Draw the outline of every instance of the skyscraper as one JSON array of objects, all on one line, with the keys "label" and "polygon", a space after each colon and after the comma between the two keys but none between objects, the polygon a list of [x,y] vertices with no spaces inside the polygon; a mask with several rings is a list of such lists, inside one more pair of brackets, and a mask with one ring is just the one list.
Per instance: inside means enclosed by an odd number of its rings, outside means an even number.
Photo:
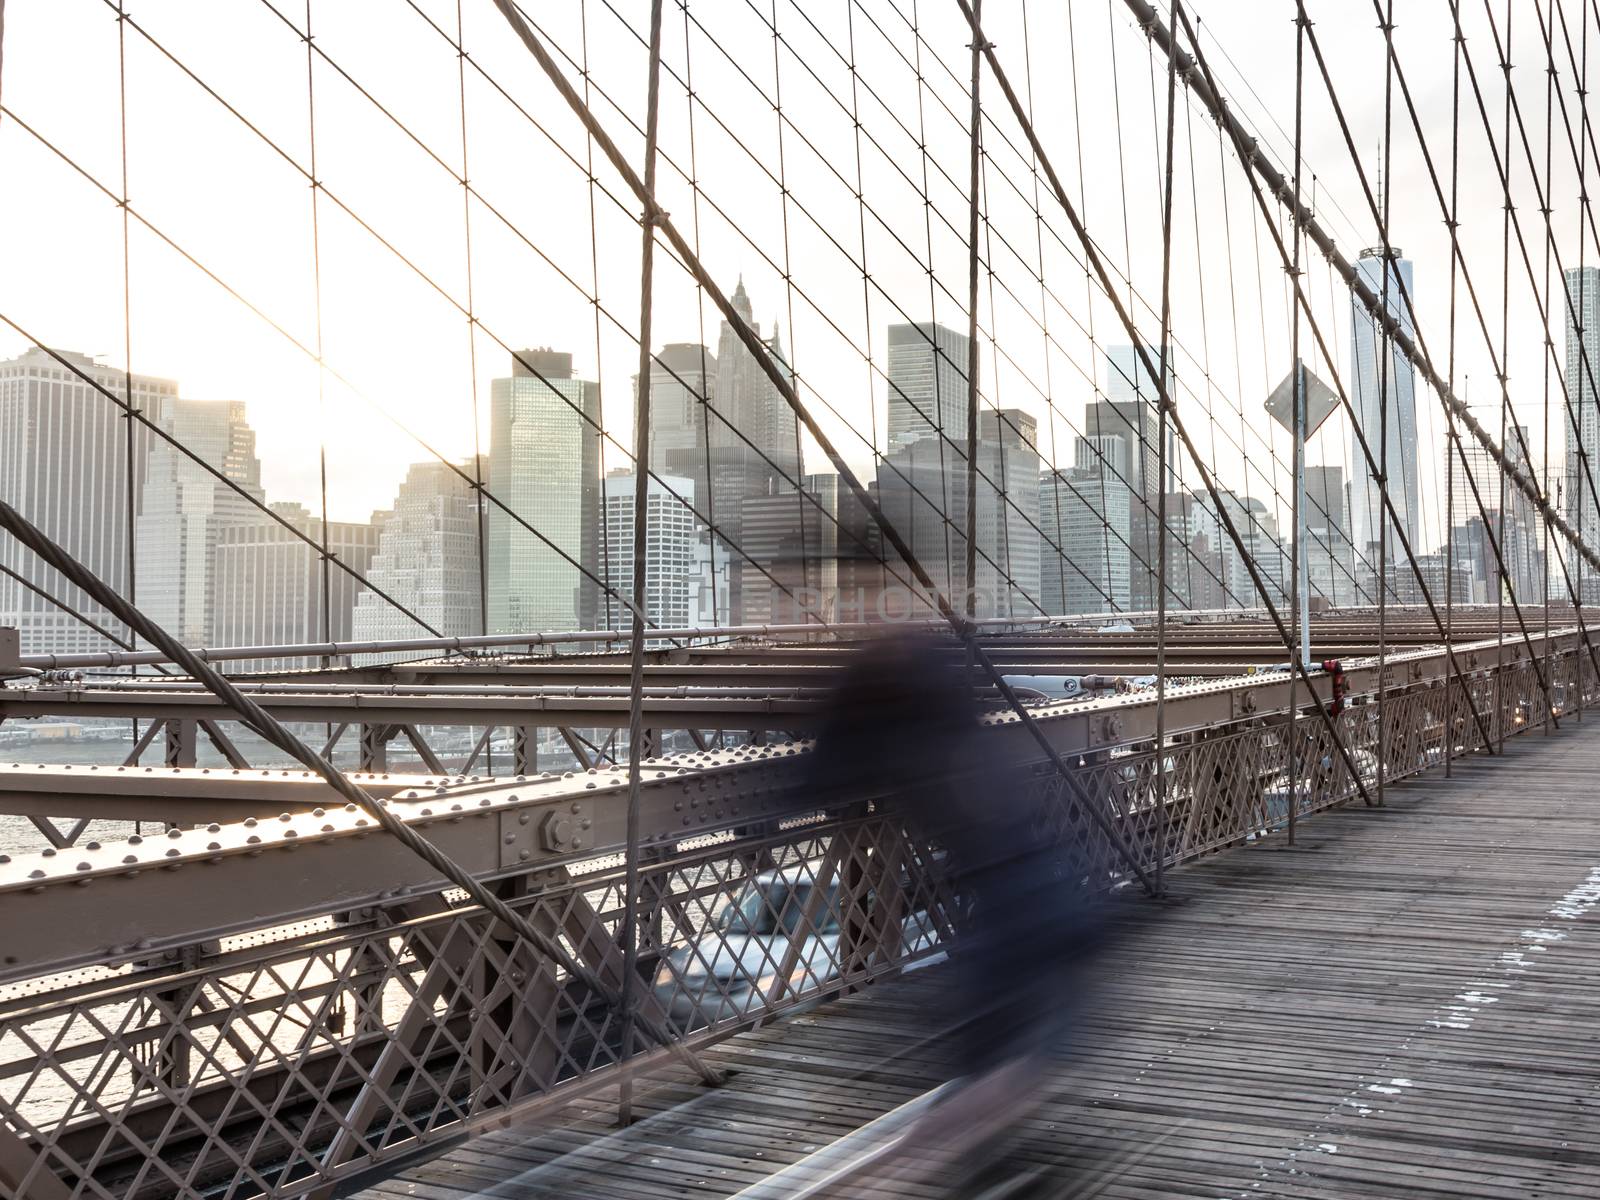
[{"label": "skyscraper", "polygon": [[[1040,612],[1041,543],[1039,535],[1039,466],[1035,419],[1019,409],[980,412],[976,496],[975,614],[980,617],[1022,616]],[[879,500],[886,518],[902,537],[938,589],[959,609],[965,609],[968,512],[965,463],[959,458],[952,462],[952,448],[932,435],[908,439],[884,457],[878,472]],[[913,613],[932,612],[931,597],[906,596]]]},{"label": "skyscraper", "polygon": [[[133,507],[137,514],[152,435],[141,424],[124,421],[119,407],[73,370],[36,347],[0,365],[0,498],[4,498],[116,591],[129,596],[129,472],[131,464]],[[18,627],[24,652],[74,652],[106,649],[105,640],[80,622],[8,576],[0,575],[0,624]],[[105,611],[11,539],[0,539],[0,563],[38,588],[108,628],[119,628]],[[161,421],[178,391],[174,381],[138,375],[132,376],[132,401],[153,421]],[[81,374],[120,399],[128,399],[126,373],[77,353],[59,352]],[[143,600],[142,586],[134,598]]]},{"label": "skyscraper", "polygon": [[[1411,546],[1419,546],[1420,522],[1414,368],[1391,340],[1387,368],[1383,361],[1384,340],[1379,325],[1356,295],[1351,294],[1353,404],[1360,427],[1376,459],[1380,454],[1390,497]],[[1373,475],[1353,430],[1349,457],[1353,465],[1349,493],[1350,516],[1356,554],[1374,570],[1379,559],[1380,531],[1384,531],[1388,558],[1393,559],[1399,552],[1382,504],[1379,480]],[[1386,275],[1381,250],[1366,250],[1355,265],[1362,279],[1381,300],[1387,291],[1388,311],[1408,335],[1414,332],[1412,314],[1401,293],[1414,302],[1412,264],[1396,250],[1393,268]]]},{"label": "skyscraper", "polygon": [[[1083,429],[1075,449],[1075,465],[1094,470],[1102,466],[1126,481],[1130,506],[1131,606],[1138,611],[1156,607],[1154,574],[1158,560],[1157,518],[1161,491],[1175,492],[1177,473],[1177,446],[1174,426],[1167,424],[1165,481],[1161,471],[1160,394],[1135,347],[1123,345],[1108,348],[1105,399],[1092,401],[1086,406]],[[1153,360],[1158,352],[1147,347]]]},{"label": "skyscraper", "polygon": [[837,589],[837,476],[807,476],[805,493],[785,486],[767,496],[747,498],[744,503],[742,545],[747,554],[742,579],[742,623],[796,623],[829,610]]},{"label": "skyscraper", "polygon": [[1039,522],[1044,535],[1041,572],[1041,604],[1050,615],[1126,611],[1130,606],[1129,489],[1124,479],[1093,466],[1046,472],[1040,477]]},{"label": "skyscraper", "polygon": [[1346,492],[1343,467],[1307,466],[1305,492],[1306,566],[1310,597],[1323,597],[1333,606],[1346,606],[1356,602],[1356,564],[1346,504]]},{"label": "skyscraper", "polygon": [[[1452,452],[1448,457],[1450,513],[1455,566],[1463,571],[1469,593],[1457,598],[1489,604],[1500,596],[1501,582],[1494,546],[1498,544],[1516,597],[1524,603],[1542,600],[1544,590],[1543,539],[1539,516],[1531,500],[1504,475],[1495,459],[1471,436],[1463,433],[1461,445],[1467,468],[1463,469],[1460,457]],[[1532,442],[1526,425],[1509,428],[1502,447],[1511,461],[1531,473],[1533,469],[1523,451]]]},{"label": "skyscraper", "polygon": [[[648,480],[645,531],[646,538],[645,591],[641,607],[648,622],[663,628],[685,628],[693,622],[695,591],[692,580],[699,537],[696,524],[689,510],[672,496],[672,492],[693,499],[693,481],[683,477],[665,476]],[[627,601],[634,598],[635,474],[613,474],[605,478],[605,576],[608,586]],[[651,639],[650,644],[664,644],[658,639]]]},{"label": "skyscraper", "polygon": [[574,377],[571,354],[546,349],[524,350],[513,358],[513,375],[493,381],[491,391],[491,433],[487,487],[498,502],[488,501],[488,584],[490,633],[541,632],[593,628],[599,619],[600,531],[599,424],[601,415],[598,384]]},{"label": "skyscraper", "polygon": [[[1568,521],[1578,530],[1584,543],[1591,547],[1600,546],[1600,507],[1590,480],[1600,481],[1600,396],[1595,385],[1600,381],[1600,267],[1567,268],[1564,275],[1570,301],[1565,342],[1566,355],[1565,370],[1567,399],[1572,415],[1563,417],[1565,464],[1563,483],[1563,511]],[[1600,598],[1600,579],[1574,559],[1584,578],[1583,600],[1588,603]],[[1571,427],[1576,420],[1578,433]]]},{"label": "skyscraper", "polygon": [[966,335],[932,322],[890,325],[887,332],[888,426],[888,448],[891,453],[911,443],[927,439],[947,439],[947,460],[953,451],[952,465],[958,464],[965,451],[967,436],[968,392],[967,368],[970,342]]},{"label": "skyscraper", "polygon": [[[685,477],[694,483],[694,507],[704,515],[709,483],[709,437],[712,425],[721,424],[713,414],[718,372],[718,358],[702,345],[686,343],[670,343],[663,346],[651,365],[650,436],[649,469],[657,475]],[[637,399],[638,379],[634,377],[635,403]]]},{"label": "skyscraper", "polygon": [[[216,546],[221,528],[262,518],[258,507],[170,443],[157,439],[150,445],[135,536],[135,558],[140,600],[147,614],[189,646],[211,643]],[[254,437],[242,402],[173,399],[159,423],[164,430],[256,500],[264,500]]]},{"label": "skyscraper", "polygon": [[[1037,615],[1041,609],[1041,552],[1039,493],[1040,459],[1037,450],[1037,424],[1035,418],[1020,409],[984,410],[979,412],[978,469],[975,530],[979,552],[975,562],[976,613],[983,617],[1020,617]],[[957,543],[962,555],[961,577],[965,588],[965,525]]]},{"label": "skyscraper", "polygon": [[[392,511],[378,523],[378,541],[366,578],[395,602],[362,588],[353,615],[353,640],[361,641],[427,637],[427,632],[397,606],[402,606],[445,636],[469,636],[483,633],[479,583],[479,527],[477,503],[470,482],[444,462],[431,461],[412,464],[396,496]],[[470,461],[461,468],[472,476]]]},{"label": "skyscraper", "polygon": [[[709,504],[697,504],[715,524],[715,530],[729,547],[731,558],[731,615],[735,623],[742,619],[742,536],[744,501],[770,495],[783,488],[793,489],[803,472],[796,416],[773,381],[727,320],[721,323],[713,403],[723,419],[711,418],[709,434],[711,464]],[[760,337],[761,327],[754,321],[751,303],[741,278],[730,300],[743,321]],[[785,376],[792,383],[793,373],[787,362],[777,327],[763,342]]]},{"label": "skyscraper", "polygon": [[[227,525],[217,532],[212,641],[222,646],[290,644],[350,639],[359,585],[352,573],[330,564],[328,569],[327,610],[325,615],[321,554],[323,539],[322,522],[299,504],[279,502],[270,507],[316,544],[310,545],[283,526],[266,518]],[[327,534],[328,553],[361,575],[365,576],[377,545],[377,528],[371,523],[329,522]],[[315,659],[284,659],[255,662],[250,670],[269,671],[311,665]]]}]

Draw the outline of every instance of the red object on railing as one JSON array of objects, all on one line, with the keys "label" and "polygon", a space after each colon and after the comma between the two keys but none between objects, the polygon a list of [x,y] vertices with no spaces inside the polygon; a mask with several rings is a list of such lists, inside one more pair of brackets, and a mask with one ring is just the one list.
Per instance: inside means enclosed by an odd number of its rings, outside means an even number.
[{"label": "red object on railing", "polygon": [[1330,716],[1336,716],[1343,711],[1348,690],[1348,682],[1340,660],[1332,659],[1321,662],[1322,669],[1330,675],[1332,690],[1332,696],[1329,710]]}]

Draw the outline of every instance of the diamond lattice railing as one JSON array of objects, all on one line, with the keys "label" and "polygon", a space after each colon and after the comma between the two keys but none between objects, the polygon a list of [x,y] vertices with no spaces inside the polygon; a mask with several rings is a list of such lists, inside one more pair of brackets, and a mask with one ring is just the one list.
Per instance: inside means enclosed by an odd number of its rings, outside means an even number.
[{"label": "diamond lattice railing", "polygon": [[[622,1020],[603,998],[447,892],[188,946],[163,958],[26,981],[0,996],[0,1116],[25,1156],[20,1195],[110,1200],[296,1195],[607,1071],[622,1059]],[[640,869],[638,1002],[656,1027],[693,1042],[786,1013],[943,951],[960,910],[937,849],[910,838],[895,805],[853,804],[651,847]],[[1356,798],[1356,781],[1319,720],[1274,711],[1174,734],[1159,751],[1149,739],[1098,748],[1071,759],[1078,783],[1145,867],[1176,864],[1281,828],[1292,800],[1301,815]],[[1542,727],[1597,689],[1590,660],[1567,650],[1540,661],[1550,692],[1525,657],[1485,663],[1463,681],[1387,678],[1380,717],[1375,695],[1359,696],[1335,719],[1341,741],[1364,786],[1411,777],[1481,745],[1480,718],[1494,740]],[[502,896],[611,989],[621,988],[625,866],[616,855],[499,880]],[[1065,885],[1104,890],[1131,877],[1111,840],[1058,775],[1032,764],[1006,783],[1060,847]]]}]

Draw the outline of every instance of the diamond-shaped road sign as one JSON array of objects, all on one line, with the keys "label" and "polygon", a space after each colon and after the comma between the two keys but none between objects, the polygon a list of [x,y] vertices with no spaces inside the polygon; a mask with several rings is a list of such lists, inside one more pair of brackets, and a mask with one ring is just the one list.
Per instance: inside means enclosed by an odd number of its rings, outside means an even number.
[{"label": "diamond-shaped road sign", "polygon": [[[1339,406],[1338,396],[1308,368],[1302,367],[1305,383],[1305,435],[1308,439]],[[1270,415],[1292,434],[1294,430],[1293,387],[1294,373],[1293,369],[1272,393],[1264,405]]]}]

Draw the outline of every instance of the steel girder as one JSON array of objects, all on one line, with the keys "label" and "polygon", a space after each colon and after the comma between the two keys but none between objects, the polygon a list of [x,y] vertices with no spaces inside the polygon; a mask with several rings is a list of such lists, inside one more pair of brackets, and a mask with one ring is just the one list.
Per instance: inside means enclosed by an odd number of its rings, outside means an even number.
[{"label": "steel girder", "polygon": [[[10,931],[0,981],[88,963],[141,958],[168,946],[438,890],[444,883],[352,806],[280,808],[272,796],[298,773],[210,772],[187,773],[46,768],[41,776],[16,767],[5,779],[9,793],[45,792],[70,778],[81,796],[94,792],[101,780],[144,781],[143,789],[184,786],[228,796],[252,787],[259,791],[238,803],[261,803],[261,816],[153,838],[20,856],[0,865],[0,899]],[[615,768],[505,780],[438,779],[391,789],[387,802],[474,875],[502,878],[614,851],[624,844],[626,774]],[[642,797],[645,846],[791,816],[843,798],[797,795],[804,745],[785,744],[678,756],[648,762]],[[1151,740],[1156,725],[1153,691],[1041,706],[1035,714],[1062,755],[1090,762]],[[1287,709],[1290,685],[1286,671],[1173,687],[1166,694],[1166,730],[1173,736],[1268,720]],[[1442,649],[1390,654],[1381,687],[1392,693],[1440,686],[1449,671]],[[1524,646],[1483,642],[1456,648],[1468,673],[1515,667],[1527,656]],[[1014,714],[985,717],[1001,755],[1028,762],[1038,754]],[[1351,695],[1373,694],[1381,685],[1375,659],[1344,664]],[[1567,628],[1535,641],[1538,652],[1571,655],[1578,647],[1578,632]],[[1314,680],[1325,700],[1331,698],[1331,678],[1319,673]],[[328,801],[332,793],[309,781],[304,788]]]}]

